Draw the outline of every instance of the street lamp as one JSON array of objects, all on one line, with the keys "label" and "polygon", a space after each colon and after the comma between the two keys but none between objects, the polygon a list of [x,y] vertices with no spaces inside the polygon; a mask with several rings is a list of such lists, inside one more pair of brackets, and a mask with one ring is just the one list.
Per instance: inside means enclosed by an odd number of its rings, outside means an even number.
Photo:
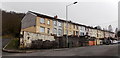
[{"label": "street lamp", "polygon": [[68,7],[72,5],[77,3],[78,2],[73,2],[75,3],[72,3],[68,5],[66,5],[66,25],[67,29],[66,27],[67,35],[66,34],[67,41],[67,45],[69,48],[68,36]]}]

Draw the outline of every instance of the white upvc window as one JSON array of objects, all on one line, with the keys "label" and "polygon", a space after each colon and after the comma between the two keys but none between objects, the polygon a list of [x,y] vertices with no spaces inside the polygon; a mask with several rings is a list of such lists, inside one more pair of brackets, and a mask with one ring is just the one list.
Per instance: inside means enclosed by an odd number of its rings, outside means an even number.
[{"label": "white upvc window", "polygon": [[83,31],[85,31],[85,27],[83,27]]},{"label": "white upvc window", "polygon": [[50,25],[50,20],[49,21],[48,19],[47,24]]},{"label": "white upvc window", "polygon": [[61,27],[62,25],[62,23],[60,22],[58,22],[58,26]]},{"label": "white upvc window", "polygon": [[45,19],[44,18],[40,18],[40,23],[45,23]]},{"label": "white upvc window", "polygon": [[54,20],[53,22],[55,27],[56,25],[57,27],[57,21]]},{"label": "white upvc window", "polygon": [[45,32],[45,27],[40,27],[40,32]]},{"label": "white upvc window", "polygon": [[80,29],[79,28],[76,24],[76,29]]}]

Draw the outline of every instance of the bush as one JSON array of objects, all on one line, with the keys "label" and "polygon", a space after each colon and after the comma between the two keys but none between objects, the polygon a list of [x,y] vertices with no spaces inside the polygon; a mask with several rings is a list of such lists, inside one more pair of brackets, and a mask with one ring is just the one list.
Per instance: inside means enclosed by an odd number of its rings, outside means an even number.
[{"label": "bush", "polygon": [[31,49],[32,48],[42,48],[43,41],[41,40],[34,40],[36,41],[32,41]]},{"label": "bush", "polygon": [[46,40],[46,41],[39,40],[36,40],[32,41],[32,43],[31,48],[35,49],[33,48],[42,49],[47,49],[52,48],[56,48],[58,44],[57,42],[53,41]]}]

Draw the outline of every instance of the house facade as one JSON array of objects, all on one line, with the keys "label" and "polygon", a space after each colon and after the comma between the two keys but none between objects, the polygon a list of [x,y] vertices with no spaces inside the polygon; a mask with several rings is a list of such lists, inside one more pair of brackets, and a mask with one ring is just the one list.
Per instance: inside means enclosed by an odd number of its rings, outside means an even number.
[{"label": "house facade", "polygon": [[[73,24],[69,22],[68,23],[64,22],[64,25],[63,26],[64,26],[64,35],[67,35],[68,34],[68,35],[73,35],[74,34],[74,31],[73,31]],[[67,24],[69,24],[67,25]],[[68,30],[68,31],[67,30]]]},{"label": "house facade", "polygon": [[63,27],[64,29],[63,22],[64,21],[53,19],[53,24],[52,33],[58,36],[63,36],[63,29],[64,31]]},{"label": "house facade", "polygon": [[97,37],[97,30],[94,28],[92,28],[92,37],[98,38]]},{"label": "house facade", "polygon": [[79,31],[80,33],[79,27],[80,26],[76,23],[73,23],[73,35],[79,36],[80,35]]},{"label": "house facade", "polygon": [[90,26],[86,26],[86,34],[91,37],[92,37],[92,28]]},{"label": "house facade", "polygon": [[22,21],[21,31],[25,31],[30,32],[39,33],[49,35],[52,33],[53,23],[52,18],[50,17],[45,16],[31,12],[29,11],[22,20],[21,23]]},{"label": "house facade", "polygon": [[[29,11],[29,13],[28,11],[22,20],[21,23],[22,23],[21,28],[21,32],[22,32],[24,31],[30,33],[28,32],[32,32],[29,34],[36,33],[40,36],[42,37],[39,38],[43,38],[44,38],[48,36],[52,36],[55,35],[59,37],[59,36],[68,35],[66,34],[70,35],[79,36],[83,36],[87,35],[91,37],[95,37],[96,44],[100,44],[101,41],[100,38],[106,38],[110,37],[114,38],[115,34],[112,32],[102,30],[93,28],[93,27],[88,26],[79,24],[77,23],[71,22],[73,21],[68,21],[60,19],[59,20],[56,16],[54,17],[49,16],[41,14],[34,12]],[[52,37],[51,38],[53,39],[45,39],[47,40],[51,40],[51,41],[55,39]],[[33,38],[37,38],[39,37],[31,37]],[[45,36],[41,36],[42,35],[46,35]],[[68,26],[67,24],[68,22]],[[26,32],[25,34],[27,34]],[[36,34],[35,36],[37,36]]]},{"label": "house facade", "polygon": [[35,27],[36,23],[36,17],[38,16],[30,12],[27,12],[27,13],[24,17],[21,22],[21,31],[34,32],[36,32],[36,25]]},{"label": "house facade", "polygon": [[39,33],[48,35],[52,34],[53,22],[52,20],[48,18],[38,17],[37,16],[36,23],[36,33]]}]

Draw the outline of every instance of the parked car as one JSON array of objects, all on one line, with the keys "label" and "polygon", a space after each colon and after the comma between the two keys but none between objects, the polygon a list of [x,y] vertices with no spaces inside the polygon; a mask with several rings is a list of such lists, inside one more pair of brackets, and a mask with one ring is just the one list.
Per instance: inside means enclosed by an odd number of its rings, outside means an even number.
[{"label": "parked car", "polygon": [[120,40],[118,40],[118,44],[120,44]]},{"label": "parked car", "polygon": [[111,43],[114,44],[118,44],[118,42],[119,41],[115,40]]}]

